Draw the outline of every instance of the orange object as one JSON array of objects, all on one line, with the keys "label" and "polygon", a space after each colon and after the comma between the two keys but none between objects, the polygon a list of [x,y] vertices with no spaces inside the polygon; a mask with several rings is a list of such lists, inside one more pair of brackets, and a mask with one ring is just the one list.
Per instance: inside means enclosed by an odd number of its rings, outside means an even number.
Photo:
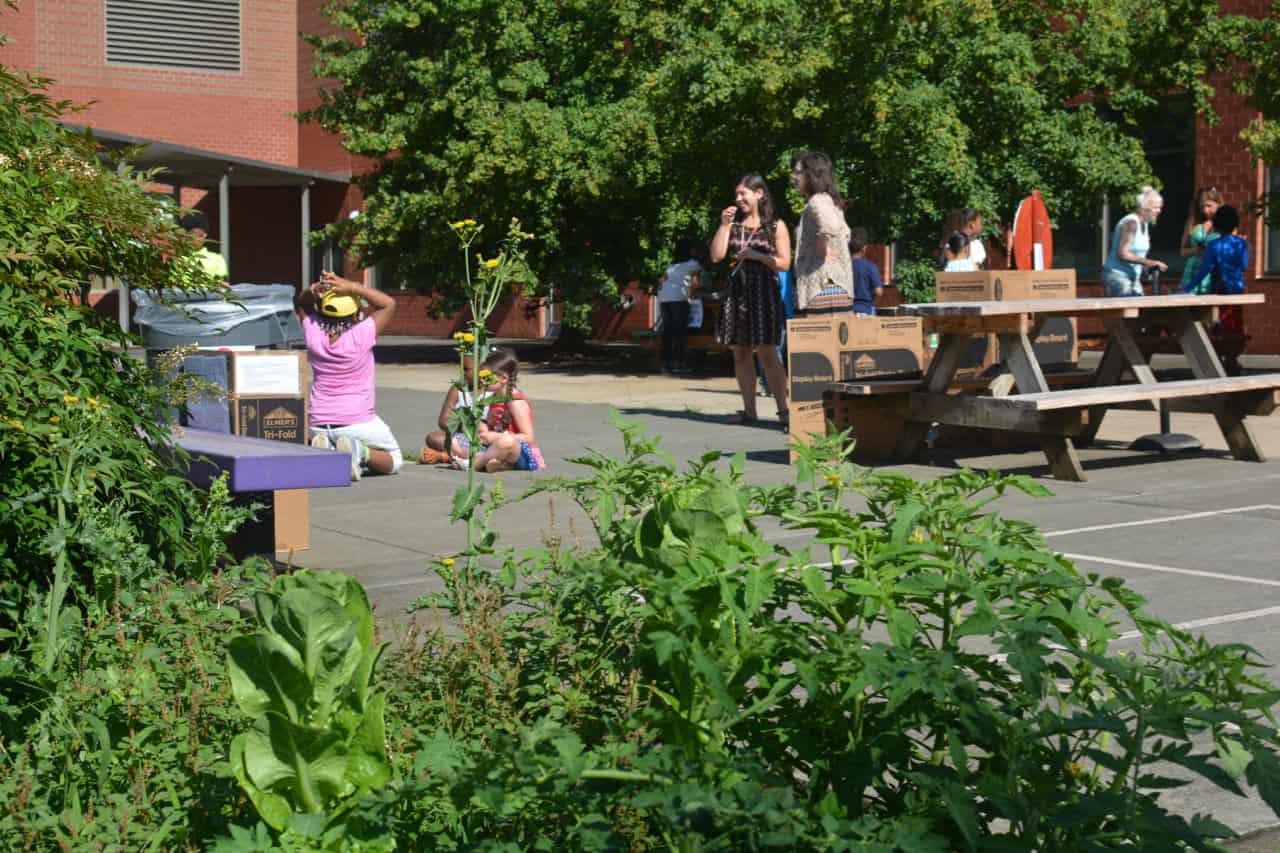
[{"label": "orange object", "polygon": [[1040,270],[1052,268],[1053,253],[1052,230],[1049,216],[1042,197],[1038,190],[1033,190],[1031,194],[1019,204],[1010,234],[1010,253],[1014,268],[1021,270]]}]

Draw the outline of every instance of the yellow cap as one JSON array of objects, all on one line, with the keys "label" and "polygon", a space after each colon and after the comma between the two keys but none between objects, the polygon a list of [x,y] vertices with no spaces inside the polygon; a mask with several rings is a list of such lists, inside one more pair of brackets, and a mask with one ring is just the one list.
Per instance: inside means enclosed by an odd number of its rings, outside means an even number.
[{"label": "yellow cap", "polygon": [[328,292],[322,297],[320,305],[321,313],[325,316],[337,319],[343,319],[353,316],[359,310],[358,302],[350,295]]}]

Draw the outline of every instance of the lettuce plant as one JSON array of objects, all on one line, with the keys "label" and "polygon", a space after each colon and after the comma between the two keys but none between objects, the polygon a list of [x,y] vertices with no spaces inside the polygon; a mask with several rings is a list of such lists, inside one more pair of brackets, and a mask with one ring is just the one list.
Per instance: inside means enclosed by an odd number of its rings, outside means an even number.
[{"label": "lettuce plant", "polygon": [[[228,658],[233,693],[240,710],[253,721],[252,728],[234,738],[231,750],[232,770],[265,822],[285,839],[316,841],[325,849],[392,849],[392,837],[349,819],[360,796],[383,786],[391,779],[384,729],[385,696],[369,690],[382,645],[374,642],[373,617],[366,593],[356,581],[340,573],[304,571],[278,578],[269,590],[254,596],[257,631],[231,640]],[[361,844],[347,843],[352,835],[361,835]]]}]

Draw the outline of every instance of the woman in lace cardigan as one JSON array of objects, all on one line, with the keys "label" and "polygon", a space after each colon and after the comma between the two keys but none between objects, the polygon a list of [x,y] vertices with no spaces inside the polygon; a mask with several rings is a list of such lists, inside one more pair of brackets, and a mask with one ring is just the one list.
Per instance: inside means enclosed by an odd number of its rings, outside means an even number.
[{"label": "woman in lace cardigan", "polygon": [[796,285],[798,315],[851,311],[854,299],[852,264],[848,246],[851,233],[844,216],[844,202],[835,184],[832,162],[826,154],[814,151],[797,155],[792,162],[792,178],[794,186],[807,200],[797,230],[794,272]]}]

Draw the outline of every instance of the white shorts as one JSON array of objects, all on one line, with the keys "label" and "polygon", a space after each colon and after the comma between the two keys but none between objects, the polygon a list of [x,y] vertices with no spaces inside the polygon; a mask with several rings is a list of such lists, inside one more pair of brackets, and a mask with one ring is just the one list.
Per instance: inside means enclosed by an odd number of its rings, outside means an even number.
[{"label": "white shorts", "polygon": [[356,439],[371,448],[385,451],[391,454],[393,461],[392,473],[398,473],[402,465],[403,459],[401,450],[388,425],[379,417],[375,415],[373,419],[364,423],[335,427],[311,427],[310,432],[312,437],[322,434],[328,436],[331,441],[342,435]]}]

